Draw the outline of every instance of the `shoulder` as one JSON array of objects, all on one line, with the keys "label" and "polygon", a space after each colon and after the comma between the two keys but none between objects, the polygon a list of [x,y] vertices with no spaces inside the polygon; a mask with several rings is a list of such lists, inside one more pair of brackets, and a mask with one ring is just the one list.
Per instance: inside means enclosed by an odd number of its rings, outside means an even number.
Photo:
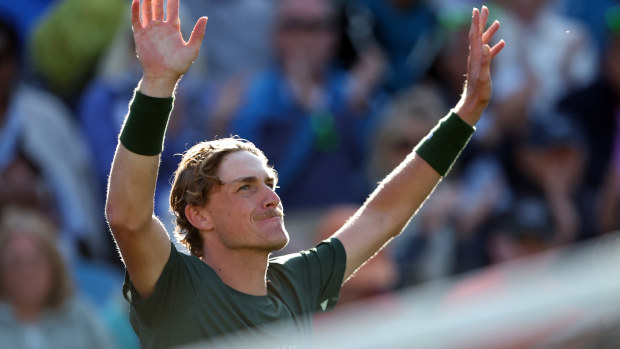
[{"label": "shoulder", "polygon": [[335,238],[331,238],[323,241],[313,248],[295,253],[276,257],[269,259],[269,272],[274,271],[283,272],[298,277],[300,272],[307,272],[315,270],[314,269],[335,268],[340,264],[346,264],[346,258],[345,250],[341,242]]},{"label": "shoulder", "polygon": [[[172,242],[172,246],[169,259],[163,270],[170,274],[170,281],[177,282],[181,280],[185,280],[189,281],[193,284],[202,281],[205,279],[211,279],[218,276],[209,266],[200,259],[198,257],[184,253],[178,250]],[[164,276],[164,272],[162,272],[162,276]]]},{"label": "shoulder", "polygon": [[[142,298],[135,289],[127,273],[125,273],[125,281],[123,287],[123,295],[129,302],[135,305],[143,303],[153,305],[157,304],[159,299],[165,299],[169,293],[175,293],[180,290],[190,287],[195,291],[195,286],[204,279],[208,277],[209,272],[214,273],[211,268],[195,256],[188,255],[177,250],[176,246],[171,241],[171,250],[167,261],[156,283],[154,292],[147,298]],[[194,292],[189,292],[183,291],[185,298]]]},{"label": "shoulder", "polygon": [[268,279],[272,287],[278,289],[284,293],[285,289],[290,289],[297,296],[302,295],[307,302],[306,307],[314,311],[331,309],[336,304],[341,286],[343,282],[346,265],[346,254],[342,244],[338,239],[332,238],[320,243],[314,248],[294,254],[284,256],[271,259],[268,272]]}]

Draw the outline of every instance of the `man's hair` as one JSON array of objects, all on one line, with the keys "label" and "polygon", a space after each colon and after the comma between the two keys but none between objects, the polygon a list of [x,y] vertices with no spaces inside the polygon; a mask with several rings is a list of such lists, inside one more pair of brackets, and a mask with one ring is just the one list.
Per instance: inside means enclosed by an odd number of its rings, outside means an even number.
[{"label": "man's hair", "polygon": [[186,205],[203,206],[208,203],[210,194],[215,187],[219,187],[222,183],[216,174],[224,157],[231,153],[239,151],[246,151],[255,155],[267,164],[267,159],[263,152],[252,143],[243,139],[232,137],[198,143],[185,152],[179,165],[174,175],[170,199],[171,207],[176,218],[175,236],[183,245],[187,247],[192,255],[199,257],[203,256],[202,238],[198,229],[191,224],[185,214]]},{"label": "man's hair", "polygon": [[[42,212],[33,209],[15,206],[4,207],[0,216],[0,256],[5,254],[10,241],[16,237],[21,236],[27,236],[31,238],[35,241],[42,255],[46,260],[46,265],[51,269],[52,277],[52,284],[51,288],[48,292],[45,302],[45,308],[57,308],[63,305],[73,294],[73,285],[71,277],[64,259],[56,244],[58,229],[52,219]],[[4,283],[4,277],[0,277],[0,299],[4,299],[6,290]]]}]

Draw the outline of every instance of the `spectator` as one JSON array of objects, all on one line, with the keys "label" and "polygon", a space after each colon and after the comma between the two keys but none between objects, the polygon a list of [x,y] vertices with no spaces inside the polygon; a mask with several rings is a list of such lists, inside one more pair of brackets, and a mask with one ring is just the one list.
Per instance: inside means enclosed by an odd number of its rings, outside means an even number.
[{"label": "spectator", "polygon": [[548,203],[556,231],[552,243],[557,246],[575,241],[578,237],[582,219],[578,207],[578,190],[582,184],[585,156],[585,149],[581,133],[570,121],[567,116],[560,114],[552,114],[541,120],[535,121],[531,128],[529,139],[525,142],[518,146],[516,157],[517,164],[522,171],[521,187],[517,187],[516,195],[527,194],[542,194]]},{"label": "spectator", "polygon": [[[183,117],[186,123],[192,125],[186,127],[188,131],[193,131],[188,142],[188,146],[198,141],[208,138],[227,136],[230,131],[230,122],[244,102],[244,96],[252,74],[267,67],[272,59],[272,50],[273,24],[278,1],[268,0],[234,0],[230,1],[208,0],[187,0],[180,5],[181,25],[195,23],[202,13],[209,15],[209,44],[202,45],[200,55],[179,87],[175,107],[176,118]],[[189,32],[193,28],[183,28],[183,32]]]},{"label": "spectator", "polygon": [[497,77],[494,81],[494,104],[497,115],[504,131],[510,133],[527,132],[527,120],[535,116],[543,116],[554,109],[556,104],[562,96],[572,89],[588,84],[597,74],[597,51],[586,28],[578,21],[554,11],[547,0],[528,0],[526,1],[500,1],[506,10],[500,30],[507,41],[513,43],[495,66]]},{"label": "spectator", "polygon": [[55,237],[59,233],[53,223],[39,212],[13,207],[3,209],[0,219],[0,339],[0,348],[21,348],[25,349],[46,348],[113,348],[109,335],[98,317],[97,313],[83,302],[74,293],[71,278],[60,252],[56,247]]},{"label": "spectator", "polygon": [[[493,263],[491,267],[464,275],[453,283],[446,292],[442,292],[444,309],[456,313],[470,315],[470,319],[487,318],[503,319],[507,313],[523,315],[522,320],[516,320],[510,325],[506,323],[497,326],[493,335],[480,337],[473,343],[466,343],[462,338],[442,343],[447,347],[502,349],[515,348],[613,348],[617,342],[615,327],[609,311],[594,307],[588,302],[573,302],[580,297],[570,296],[575,287],[575,274],[586,273],[586,268],[580,269],[587,258],[583,250],[561,249],[554,248],[554,221],[549,204],[544,198],[536,196],[524,196],[514,199],[506,213],[497,216],[492,222],[486,248]],[[553,304],[545,311],[539,310],[542,304]],[[556,299],[571,299],[564,305]],[[507,308],[501,308],[507,304],[512,304]]]},{"label": "spectator", "polygon": [[21,44],[24,44],[29,36],[32,29],[39,18],[45,14],[47,10],[57,0],[39,0],[21,1],[17,2],[12,0],[0,0],[0,17],[4,20],[12,20],[13,22]]},{"label": "spectator", "polygon": [[113,38],[128,4],[123,0],[65,0],[56,2],[36,24],[29,38],[33,68],[52,92],[73,104],[86,83],[90,80],[99,59]]},{"label": "spectator", "polygon": [[490,260],[492,264],[502,263],[519,258],[536,254],[546,251],[553,247],[554,233],[554,220],[547,201],[543,198],[534,196],[524,196],[514,200],[508,210],[501,214],[496,216],[491,225],[489,236],[486,246]]},{"label": "spectator", "polygon": [[73,123],[72,115],[62,102],[51,95],[19,80],[20,51],[15,31],[9,26],[0,22],[0,182],[0,206],[17,201],[29,201],[31,205],[45,207],[53,212],[60,224],[61,233],[59,237],[63,251],[70,257],[83,251],[100,257],[107,257],[104,252],[109,243],[105,239],[103,215],[96,205],[97,195],[93,181],[92,167],[81,132]]},{"label": "spectator", "polygon": [[250,140],[262,149],[279,171],[279,194],[291,210],[316,208],[338,203],[361,203],[369,191],[362,172],[365,129],[369,123],[368,110],[355,108],[350,103],[351,74],[333,67],[333,57],[337,36],[335,32],[334,13],[329,1],[319,0],[304,1],[296,0],[285,0],[278,11],[275,39],[277,60],[273,66],[257,75],[250,85],[247,101],[234,122],[233,133]]},{"label": "spectator", "polygon": [[603,58],[603,64],[598,78],[589,85],[571,92],[559,103],[559,109],[570,116],[578,129],[582,130],[587,146],[585,170],[583,183],[580,194],[582,201],[580,206],[584,216],[584,221],[582,225],[583,237],[587,237],[599,234],[609,230],[613,224],[609,222],[606,227],[602,223],[609,220],[601,218],[601,213],[605,211],[615,199],[609,194],[614,192],[602,183],[613,184],[611,179],[606,181],[606,177],[614,167],[612,160],[613,154],[618,148],[617,144],[620,137],[618,129],[620,122],[620,12],[614,20],[610,18],[608,30],[609,38]]},{"label": "spectator", "polygon": [[269,0],[237,0],[229,1],[207,0],[189,0],[180,5],[187,10],[187,16],[189,23],[195,23],[201,14],[209,14],[209,42],[201,47],[201,55],[206,55],[206,73],[210,80],[221,82],[237,77],[247,76],[258,70],[264,69],[272,59],[271,41],[275,14],[277,10],[277,1]]},{"label": "spectator", "polygon": [[555,5],[559,11],[577,19],[581,20],[591,33],[600,54],[604,52],[607,42],[609,33],[607,24],[614,12],[620,11],[617,0],[593,0],[589,1],[577,0],[556,0]]},{"label": "spectator", "polygon": [[384,1],[362,0],[353,0],[348,2],[346,10],[349,25],[348,34],[354,47],[362,56],[375,55],[374,50],[379,50],[387,62],[384,77],[380,83],[392,94],[403,90],[420,81],[424,78],[440,47],[443,37],[434,9],[423,0],[392,0]]}]

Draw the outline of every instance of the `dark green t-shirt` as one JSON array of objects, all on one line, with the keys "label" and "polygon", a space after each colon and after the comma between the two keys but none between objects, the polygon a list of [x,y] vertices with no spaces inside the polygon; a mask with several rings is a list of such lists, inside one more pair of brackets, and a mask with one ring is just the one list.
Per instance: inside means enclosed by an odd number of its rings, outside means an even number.
[{"label": "dark green t-shirt", "polygon": [[[346,263],[345,251],[340,241],[332,238],[309,250],[270,259],[267,274],[268,296],[254,296],[237,291],[223,283],[213,269],[199,259],[179,252],[172,246],[170,256],[156,284],[153,294],[145,299],[140,299],[127,275],[123,287],[124,296],[131,303],[130,320],[143,348],[163,348],[212,339],[231,337],[231,333],[247,329],[244,333],[261,341],[269,340],[279,347],[301,347],[310,338],[313,312],[329,310],[337,301],[344,274]],[[281,331],[266,325],[275,320],[292,320],[283,322],[285,330]]]}]

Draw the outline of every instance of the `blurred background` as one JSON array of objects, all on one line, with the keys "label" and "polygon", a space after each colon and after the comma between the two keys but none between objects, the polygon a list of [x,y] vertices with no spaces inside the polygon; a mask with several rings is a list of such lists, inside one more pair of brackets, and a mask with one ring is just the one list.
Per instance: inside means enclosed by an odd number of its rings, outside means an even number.
[{"label": "blurred background", "polygon": [[[199,58],[179,85],[163,153],[154,209],[171,233],[173,224],[168,202],[171,176],[183,151],[202,140],[238,135],[261,147],[280,175],[279,189],[292,242],[280,254],[309,248],[337,230],[375,187],[458,101],[465,78],[471,9],[486,4],[502,26],[496,37],[508,43],[492,65],[493,97],[472,140],[452,170],[399,237],[359,272],[342,290],[340,304],[367,302],[388,312],[394,306],[393,297],[447,278],[473,276],[470,282],[449,283],[441,302],[465,302],[472,292],[536,294],[541,303],[567,288],[542,287],[524,275],[522,282],[494,285],[507,278],[494,271],[515,261],[561,255],[577,246],[610,239],[620,227],[620,0],[426,0],[181,0],[182,31],[186,39],[199,16],[210,16]],[[0,339],[0,348],[82,348],[93,342],[105,348],[138,348],[138,342],[128,322],[128,305],[121,293],[124,269],[104,219],[106,182],[119,132],[141,70],[135,55],[129,17],[130,0],[0,0]],[[551,337],[575,328],[566,324],[526,342],[510,335],[501,346],[493,343],[476,348],[612,348],[620,339],[606,330],[618,320],[616,315],[587,318],[600,326],[587,327],[591,341],[551,341]],[[331,315],[317,316],[317,324],[328,323],[342,305]],[[481,317],[483,305],[461,313]],[[538,264],[530,271],[545,275],[546,268]],[[555,256],[553,265],[566,260]]]}]

